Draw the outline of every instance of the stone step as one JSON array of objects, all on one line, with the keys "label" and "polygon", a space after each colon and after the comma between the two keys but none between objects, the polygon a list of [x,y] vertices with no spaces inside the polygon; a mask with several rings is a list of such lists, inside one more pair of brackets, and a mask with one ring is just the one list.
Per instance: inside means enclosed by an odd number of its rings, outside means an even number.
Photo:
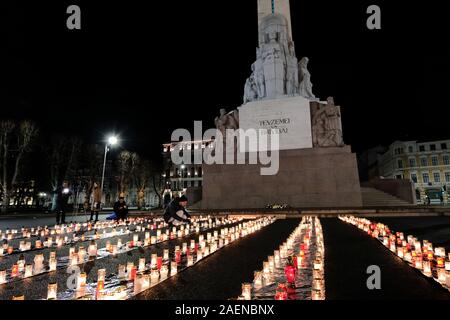
[{"label": "stone step", "polygon": [[361,187],[361,193],[364,207],[371,207],[371,206],[375,207],[386,206],[411,206],[411,204],[403,200],[391,195],[379,190],[373,188],[365,187]]}]

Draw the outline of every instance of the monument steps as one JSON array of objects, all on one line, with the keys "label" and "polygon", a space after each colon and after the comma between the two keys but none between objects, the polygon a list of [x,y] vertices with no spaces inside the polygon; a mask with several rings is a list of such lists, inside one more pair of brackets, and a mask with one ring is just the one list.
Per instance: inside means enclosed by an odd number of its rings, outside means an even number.
[{"label": "monument steps", "polygon": [[366,187],[361,187],[361,193],[362,197],[363,207],[379,207],[402,206],[411,206],[413,205],[403,200],[382,191],[378,190],[374,188]]}]

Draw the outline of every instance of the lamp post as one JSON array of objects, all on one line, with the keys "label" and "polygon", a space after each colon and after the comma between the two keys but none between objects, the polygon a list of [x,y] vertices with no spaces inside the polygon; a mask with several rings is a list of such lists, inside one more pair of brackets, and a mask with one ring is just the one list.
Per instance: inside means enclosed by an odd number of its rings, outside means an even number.
[{"label": "lamp post", "polygon": [[105,177],[106,164],[107,154],[109,150],[109,146],[112,146],[117,144],[118,143],[118,139],[116,136],[112,136],[110,137],[109,137],[105,146],[104,160],[103,165],[102,175],[101,186],[101,194],[103,198],[104,181]]}]

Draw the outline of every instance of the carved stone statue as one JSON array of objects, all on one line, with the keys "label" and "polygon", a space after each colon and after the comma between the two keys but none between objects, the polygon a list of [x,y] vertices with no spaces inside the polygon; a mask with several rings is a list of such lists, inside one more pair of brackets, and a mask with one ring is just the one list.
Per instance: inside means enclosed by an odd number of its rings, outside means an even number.
[{"label": "carved stone statue", "polygon": [[252,74],[247,80],[245,85],[244,92],[244,104],[248,102],[254,101],[258,99],[258,89],[255,81],[254,74]]},{"label": "carved stone statue", "polygon": [[299,65],[299,94],[304,97],[308,99],[315,99],[315,95],[313,94],[312,89],[311,76],[307,68],[307,67],[309,60],[306,56],[300,60]]},{"label": "carved stone statue", "polygon": [[341,118],[340,107],[334,105],[334,98],[328,97],[326,105],[322,104],[317,104],[315,108],[312,108],[312,121],[313,143],[313,147],[340,147],[344,146]]},{"label": "carved stone statue", "polygon": [[231,129],[235,130],[239,129],[239,115],[238,110],[235,110],[231,112],[227,113],[225,109],[220,109],[220,116],[216,117],[215,120],[215,124],[217,129],[222,133],[223,137],[227,136],[226,135],[226,131],[227,129]]}]

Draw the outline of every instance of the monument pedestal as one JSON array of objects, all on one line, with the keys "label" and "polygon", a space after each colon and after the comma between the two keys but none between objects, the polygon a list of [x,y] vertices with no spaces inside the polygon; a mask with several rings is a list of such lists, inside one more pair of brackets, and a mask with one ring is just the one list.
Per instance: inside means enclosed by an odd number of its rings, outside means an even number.
[{"label": "monument pedestal", "polygon": [[261,165],[235,165],[218,164],[204,166],[202,206],[203,209],[252,209],[265,208],[267,204],[286,204],[296,208],[342,208],[361,207],[362,203],[356,156],[351,151],[349,146],[344,147],[286,150],[280,150],[279,169],[278,174],[271,176],[262,176],[260,171]]}]

